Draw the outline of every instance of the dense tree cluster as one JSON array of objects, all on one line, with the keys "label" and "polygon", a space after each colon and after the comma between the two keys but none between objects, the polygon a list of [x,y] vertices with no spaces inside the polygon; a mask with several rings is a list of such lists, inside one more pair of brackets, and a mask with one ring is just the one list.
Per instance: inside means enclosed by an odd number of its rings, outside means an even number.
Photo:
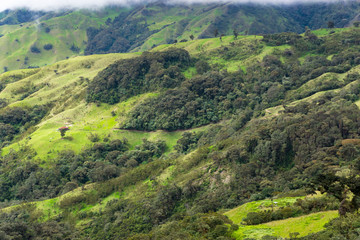
[{"label": "dense tree cluster", "polygon": [[166,149],[166,145],[163,141],[151,142],[144,139],[142,144],[138,146],[133,150],[128,150],[127,139],[121,140],[116,139],[109,142],[102,142],[96,143],[90,148],[84,151],[80,154],[76,154],[72,151],[65,151],[60,152],[55,160],[56,164],[50,168],[44,168],[37,164],[30,161],[26,161],[18,162],[21,160],[32,159],[36,156],[35,152],[28,148],[25,148],[18,152],[10,153],[2,158],[2,162],[0,178],[0,200],[25,199],[38,199],[44,197],[54,197],[59,194],[68,192],[86,183],[103,181],[117,177],[128,170],[135,167],[142,163],[146,163],[150,162],[155,158],[159,158]]},{"label": "dense tree cluster", "polygon": [[182,69],[188,66],[191,61],[189,53],[184,50],[175,48],[166,51],[153,53],[147,52],[136,58],[121,60],[109,66],[104,70],[98,74],[90,84],[88,88],[88,95],[87,100],[90,102],[98,101],[113,104],[131,97],[142,93],[160,90],[168,88],[173,88],[179,85],[185,79],[182,73]]},{"label": "dense tree cluster", "polygon": [[91,54],[115,53],[122,52],[127,52],[136,47],[141,45],[148,37],[160,30],[150,31],[148,25],[145,18],[130,18],[133,11],[135,12],[139,8],[135,8],[135,10],[122,13],[111,21],[111,18],[107,22],[107,26],[103,28],[98,29],[93,27],[87,29],[88,43],[84,53],[88,55]]},{"label": "dense tree cluster", "polygon": [[42,239],[78,239],[79,235],[75,229],[74,226],[68,223],[60,223],[56,221],[39,222],[37,218],[41,216],[35,209],[33,205],[29,204],[24,204],[23,206],[16,208],[9,212],[0,212],[0,239],[6,240],[19,239],[27,239],[31,240]]},{"label": "dense tree cluster", "polygon": [[25,108],[17,107],[5,108],[1,109],[0,114],[0,142],[2,146],[12,140],[16,134],[25,132],[29,128],[37,123],[48,113],[50,106],[36,106],[32,108]]},{"label": "dense tree cluster", "polygon": [[[290,55],[284,52],[265,56],[262,61],[254,64],[244,72],[227,73],[226,71],[217,70],[215,66],[210,67],[205,58],[198,61],[196,65],[198,72],[202,73],[184,81],[177,87],[162,93],[158,96],[147,100],[137,106],[129,115],[126,123],[122,127],[126,129],[151,130],[162,129],[171,131],[179,129],[187,129],[217,122],[226,117],[230,117],[233,113],[249,108],[256,111],[262,110],[266,108],[309,96],[319,91],[329,90],[342,87],[356,80],[360,74],[354,73],[349,73],[344,80],[331,75],[325,76],[320,80],[315,79],[326,73],[345,73],[360,63],[360,46],[357,42],[360,37],[360,31],[354,31],[345,36],[348,40],[355,43],[352,49],[335,43],[341,43],[337,35],[314,42],[310,39],[293,33],[285,33],[265,36],[263,41],[267,44],[273,44],[277,45],[288,44],[294,46]],[[235,44],[212,53],[223,57],[227,60],[238,59],[243,53],[236,50],[240,47]],[[334,49],[329,46],[335,47],[337,52],[330,61],[324,56],[305,57],[303,64],[299,63],[298,58],[311,48],[316,54],[333,53]],[[311,80],[316,80],[315,86],[298,90],[298,88]],[[285,61],[279,60],[285,57]],[[258,50],[254,48],[253,52]]]}]

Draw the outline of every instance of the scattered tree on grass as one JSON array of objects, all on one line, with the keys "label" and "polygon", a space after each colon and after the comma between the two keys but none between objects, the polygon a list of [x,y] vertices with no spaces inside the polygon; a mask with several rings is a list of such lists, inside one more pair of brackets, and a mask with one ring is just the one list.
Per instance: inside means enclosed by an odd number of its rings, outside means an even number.
[{"label": "scattered tree on grass", "polygon": [[233,31],[234,39],[236,40],[237,39],[239,34],[238,35],[238,31],[234,29]]},{"label": "scattered tree on grass", "polygon": [[32,45],[30,49],[32,53],[37,53],[35,54],[41,53],[41,51],[36,45]]},{"label": "scattered tree on grass", "polygon": [[48,51],[49,50],[53,49],[53,45],[49,43],[50,44],[45,44],[43,47],[44,49]]},{"label": "scattered tree on grass", "polygon": [[64,127],[61,127],[57,130],[60,131],[61,137],[64,138],[66,132],[70,130],[70,128],[66,126],[62,126]]},{"label": "scattered tree on grass", "polygon": [[193,40],[194,40],[194,35],[190,35],[190,39]]},{"label": "scattered tree on grass", "polygon": [[220,37],[220,41],[222,41],[222,39],[225,35],[226,34],[221,34]]},{"label": "scattered tree on grass", "polygon": [[214,37],[216,37],[220,34],[219,33],[218,29],[215,29],[214,33]]},{"label": "scattered tree on grass", "polygon": [[79,53],[80,52],[80,48],[74,44],[72,44],[72,46],[70,48],[71,51],[75,53]]}]

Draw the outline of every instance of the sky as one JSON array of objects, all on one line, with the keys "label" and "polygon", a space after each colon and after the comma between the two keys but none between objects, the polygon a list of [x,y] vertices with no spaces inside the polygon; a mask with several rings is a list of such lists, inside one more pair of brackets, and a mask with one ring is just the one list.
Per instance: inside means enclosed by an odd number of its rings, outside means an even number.
[{"label": "sky", "polygon": [[[140,0],[2,0],[0,6],[0,12],[7,9],[28,8],[32,10],[52,10],[74,8],[97,8],[105,6],[111,4],[116,4],[127,5],[135,3],[143,3],[146,1]],[[233,1],[225,0],[165,0],[166,2],[171,3],[198,3],[221,2],[229,2],[246,3],[250,2],[254,3],[287,4],[297,3],[326,2],[337,1],[335,0],[231,0]]]}]

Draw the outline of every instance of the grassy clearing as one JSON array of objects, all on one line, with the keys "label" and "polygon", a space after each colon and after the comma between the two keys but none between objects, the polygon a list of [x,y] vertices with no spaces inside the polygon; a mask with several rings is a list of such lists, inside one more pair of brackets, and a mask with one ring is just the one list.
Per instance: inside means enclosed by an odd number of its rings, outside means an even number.
[{"label": "grassy clearing", "polygon": [[[272,200],[268,199],[257,201],[251,202],[244,204],[225,213],[225,215],[229,217],[233,222],[237,224],[241,224],[242,220],[246,217],[249,212],[256,212],[261,210],[270,209],[274,206],[274,209],[281,207],[288,206],[286,205],[291,205],[296,202],[296,200],[300,198],[305,198],[303,197],[287,197],[289,198],[284,198],[276,199]],[[275,205],[274,202],[278,202]]]},{"label": "grassy clearing", "polygon": [[274,209],[293,204],[297,199],[306,197],[290,197],[286,198],[275,199],[272,201],[268,199],[264,200],[247,203],[231,210],[225,213],[227,217],[240,226],[238,230],[234,234],[235,239],[243,239],[248,238],[261,239],[262,237],[267,235],[283,237],[289,237],[290,233],[296,232],[300,233],[300,236],[305,236],[311,233],[320,231],[324,229],[324,225],[332,219],[338,217],[338,211],[333,211],[319,212],[299,217],[282,220],[256,225],[243,225],[242,221],[249,212],[256,212],[262,210],[268,210],[274,207]]},{"label": "grassy clearing", "polygon": [[266,224],[264,224],[274,230],[274,236],[289,237],[290,233],[298,232],[300,237],[308,235],[308,234],[318,232],[324,229],[324,225],[333,219],[338,217],[338,211],[326,211],[324,212],[320,212],[311,214],[304,216],[271,222]]},{"label": "grassy clearing", "polygon": [[331,29],[327,28],[323,28],[321,29],[313,30],[312,33],[313,33],[319,37],[325,36],[330,34],[330,32],[336,33],[344,31],[347,31],[352,28],[333,28]]}]

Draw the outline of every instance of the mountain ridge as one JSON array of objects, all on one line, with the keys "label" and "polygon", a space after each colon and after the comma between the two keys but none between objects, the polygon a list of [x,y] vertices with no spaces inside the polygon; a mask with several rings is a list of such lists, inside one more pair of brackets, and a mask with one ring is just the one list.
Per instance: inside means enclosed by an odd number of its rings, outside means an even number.
[{"label": "mountain ridge", "polygon": [[[147,5],[138,5],[132,8],[116,7],[108,7],[98,11],[82,10],[77,10],[58,12],[32,12],[28,10],[7,11],[2,13],[3,18],[10,19],[8,23],[0,26],[0,40],[1,46],[7,46],[1,52],[0,68],[5,71],[26,68],[38,67],[71,57],[81,55],[117,52],[143,52],[162,44],[191,40],[191,38],[213,38],[216,30],[219,38],[222,34],[231,35],[235,31],[239,34],[262,34],[289,31],[300,33],[304,32],[306,27],[313,29],[326,27],[329,21],[333,21],[336,27],[350,26],[356,17],[360,4],[354,1],[344,3],[336,3],[332,4],[318,3],[311,5],[289,5],[281,6],[250,4],[232,4],[228,3],[204,5],[200,4],[190,5],[169,5],[161,3],[151,3]],[[74,22],[83,23],[74,25]]]}]

